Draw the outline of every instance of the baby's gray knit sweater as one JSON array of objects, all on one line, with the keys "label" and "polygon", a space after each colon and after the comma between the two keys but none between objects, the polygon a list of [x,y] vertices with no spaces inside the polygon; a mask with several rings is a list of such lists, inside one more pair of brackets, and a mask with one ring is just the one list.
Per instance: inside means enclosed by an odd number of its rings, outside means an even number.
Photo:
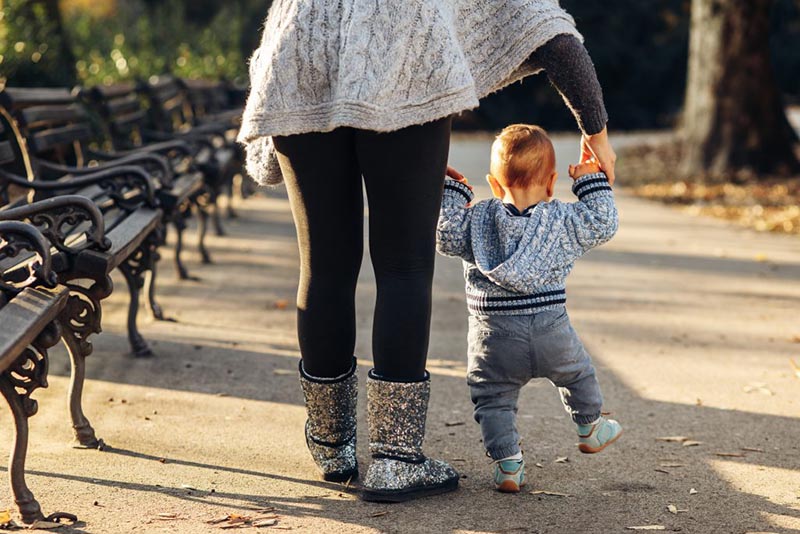
[{"label": "baby's gray knit sweater", "polygon": [[610,240],[618,229],[618,217],[612,190],[604,173],[585,175],[574,182],[572,191],[578,198],[578,202],[566,203],[556,200],[540,203],[520,214],[514,213],[498,199],[485,200],[469,206],[474,197],[471,190],[463,184],[447,177],[437,232],[437,249],[442,255],[458,257],[464,261],[468,310],[473,315],[528,315],[540,310],[561,307],[566,302],[565,281],[576,260],[587,251]]}]

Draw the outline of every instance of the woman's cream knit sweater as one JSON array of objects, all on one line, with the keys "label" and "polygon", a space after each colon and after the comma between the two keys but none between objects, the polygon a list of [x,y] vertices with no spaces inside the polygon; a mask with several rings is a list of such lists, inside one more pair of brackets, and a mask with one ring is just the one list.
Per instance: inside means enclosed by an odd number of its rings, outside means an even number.
[{"label": "woman's cream knit sweater", "polygon": [[572,19],[555,0],[275,0],[268,14],[262,41],[250,61],[251,90],[238,139],[248,148],[248,170],[258,181],[269,183],[280,180],[271,145],[270,136],[329,131],[344,126],[377,131],[390,131],[435,120],[477,106],[479,99],[533,72],[522,63],[538,48],[559,34],[579,35]]}]

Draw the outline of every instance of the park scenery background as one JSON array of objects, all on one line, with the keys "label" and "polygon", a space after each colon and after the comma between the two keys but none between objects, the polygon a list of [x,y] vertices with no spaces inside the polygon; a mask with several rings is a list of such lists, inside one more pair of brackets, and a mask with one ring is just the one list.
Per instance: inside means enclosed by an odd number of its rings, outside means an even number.
[{"label": "park scenery background", "polygon": [[[674,0],[590,2],[565,0],[561,3],[575,18],[594,61],[605,93],[611,131],[660,129],[677,134],[621,153],[622,183],[639,195],[667,202],[700,213],[732,220],[762,231],[800,233],[800,186],[795,134],[783,116],[785,107],[800,104],[800,3],[796,0],[759,0],[751,2],[720,2],[727,7],[716,11],[716,0]],[[62,86],[106,84],[127,80],[140,80],[169,72],[187,78],[224,79],[247,86],[247,59],[257,45],[267,1],[247,0],[216,1],[212,0],[1,0],[0,22],[0,79],[10,86]],[[574,130],[574,120],[544,76],[537,76],[485,99],[478,110],[462,114],[455,126],[463,130],[495,130],[514,122],[534,122],[552,130]]]},{"label": "park scenery background", "polygon": [[[16,99],[57,97],[74,109],[90,108],[92,91],[70,90],[132,81],[107,91],[124,100],[117,109],[146,121],[167,139],[205,148],[170,161],[189,185],[205,181],[193,204],[172,202],[173,220],[158,220],[151,204],[133,202],[121,230],[147,218],[160,224],[148,239],[147,271],[112,271],[114,289],[92,310],[74,307],[77,326],[96,322],[83,392],[71,392],[73,365],[63,345],[50,348],[48,387],[35,390],[25,474],[42,510],[73,512],[79,521],[53,527],[63,534],[266,532],[273,530],[323,533],[584,534],[662,531],[698,534],[800,534],[800,322],[800,142],[800,0],[561,0],[575,18],[604,88],[612,142],[619,153],[615,191],[621,223],[615,239],[578,261],[568,281],[569,316],[593,358],[609,410],[625,427],[625,437],[600,455],[578,455],[574,429],[549,382],[536,381],[521,391],[519,424],[528,464],[529,487],[516,497],[495,493],[465,381],[468,319],[461,262],[437,256],[428,369],[433,383],[425,446],[429,455],[450,461],[462,475],[459,492],[395,506],[361,502],[357,485],[321,482],[304,444],[305,403],[298,383],[297,292],[299,257],[294,223],[285,190],[254,187],[238,173],[218,205],[207,197],[209,153],[227,153],[240,173],[241,150],[234,140],[247,83],[247,59],[258,44],[269,0],[0,0],[0,112]],[[562,100],[541,74],[484,99],[480,108],[457,116],[449,163],[469,178],[479,199],[491,194],[484,179],[494,132],[511,122],[537,122],[552,131],[559,174],[556,198],[573,201],[566,165],[579,158],[580,135]],[[359,392],[359,462],[368,463],[364,381],[369,367],[376,282],[366,250],[356,295]],[[158,109],[167,99],[183,110],[194,87],[238,96],[224,111],[223,135],[202,133],[204,114],[189,113],[178,129],[157,125]],[[77,397],[101,440],[72,447],[73,430],[64,399]],[[0,527],[20,517],[0,467]],[[0,448],[13,440],[15,420],[0,406]],[[137,318],[148,357],[132,357],[131,318]],[[199,247],[210,207],[222,222]],[[172,192],[160,171],[144,167],[167,200]],[[89,148],[111,145],[102,127],[93,130]],[[175,264],[184,230],[191,243],[181,254],[191,276]],[[100,197],[112,219],[118,204]],[[152,96],[155,86],[169,89],[161,100]],[[33,87],[60,87],[66,91],[26,91]],[[0,340],[11,330],[0,320]],[[0,269],[6,244],[0,238]]]}]

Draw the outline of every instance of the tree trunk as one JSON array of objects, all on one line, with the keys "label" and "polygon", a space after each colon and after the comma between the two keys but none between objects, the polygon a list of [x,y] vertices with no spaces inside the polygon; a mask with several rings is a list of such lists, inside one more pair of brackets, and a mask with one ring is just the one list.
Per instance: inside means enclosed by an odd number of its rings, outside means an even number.
[{"label": "tree trunk", "polygon": [[771,65],[769,46],[770,14],[773,0],[692,0],[689,70],[682,132],[683,150],[683,173],[690,175],[710,175],[730,178],[739,175],[786,175],[800,171],[795,149],[797,137],[787,120],[782,100]]}]

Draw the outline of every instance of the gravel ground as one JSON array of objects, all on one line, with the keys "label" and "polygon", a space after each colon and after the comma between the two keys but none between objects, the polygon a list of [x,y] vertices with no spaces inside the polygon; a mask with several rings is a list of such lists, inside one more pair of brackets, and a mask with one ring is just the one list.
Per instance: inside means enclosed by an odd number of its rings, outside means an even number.
[{"label": "gravel ground", "polygon": [[[50,388],[35,392],[41,408],[32,421],[27,480],[47,513],[58,510],[76,513],[81,521],[65,533],[201,533],[222,531],[206,521],[231,515],[278,516],[277,526],[244,531],[290,530],[315,533],[440,532],[622,533],[629,527],[654,525],[686,533],[800,532],[800,383],[789,360],[800,362],[800,248],[796,237],[758,234],[712,219],[688,216],[658,204],[619,194],[622,228],[614,241],[581,259],[569,281],[569,309],[574,324],[595,359],[608,408],[625,425],[625,437],[600,455],[579,455],[574,431],[551,384],[533,382],[521,395],[519,420],[529,466],[529,491],[513,496],[494,493],[464,379],[467,322],[460,263],[440,258],[435,280],[434,318],[429,367],[434,382],[426,445],[429,454],[452,461],[464,476],[459,492],[398,506],[358,502],[353,488],[318,481],[303,442],[304,409],[295,373],[298,355],[294,331],[297,252],[286,199],[280,191],[250,199],[240,207],[241,218],[228,223],[229,237],[210,239],[216,264],[201,267],[195,250],[188,251],[188,264],[202,282],[178,282],[165,260],[159,278],[162,304],[178,323],[142,321],[142,331],[157,351],[157,358],[137,361],[126,354],[124,283],[117,278],[118,291],[105,303],[104,333],[95,337],[95,353],[89,358],[84,410],[110,447],[104,452],[73,449],[64,400],[69,376],[65,352],[52,350]],[[489,194],[484,185],[490,137],[456,137],[450,162],[474,180],[479,197]],[[360,375],[363,379],[369,366],[369,338],[374,290],[370,265],[365,263],[358,295]],[[562,178],[558,195],[569,200],[566,165],[577,153],[577,138],[556,138]],[[367,463],[363,397],[360,402],[360,456]],[[669,435],[700,442],[693,446],[656,440]],[[0,430],[10,438],[10,417],[0,417]],[[3,502],[10,508],[13,501],[4,485]],[[620,137],[618,147],[640,140]],[[530,494],[538,490],[568,495]]]}]

